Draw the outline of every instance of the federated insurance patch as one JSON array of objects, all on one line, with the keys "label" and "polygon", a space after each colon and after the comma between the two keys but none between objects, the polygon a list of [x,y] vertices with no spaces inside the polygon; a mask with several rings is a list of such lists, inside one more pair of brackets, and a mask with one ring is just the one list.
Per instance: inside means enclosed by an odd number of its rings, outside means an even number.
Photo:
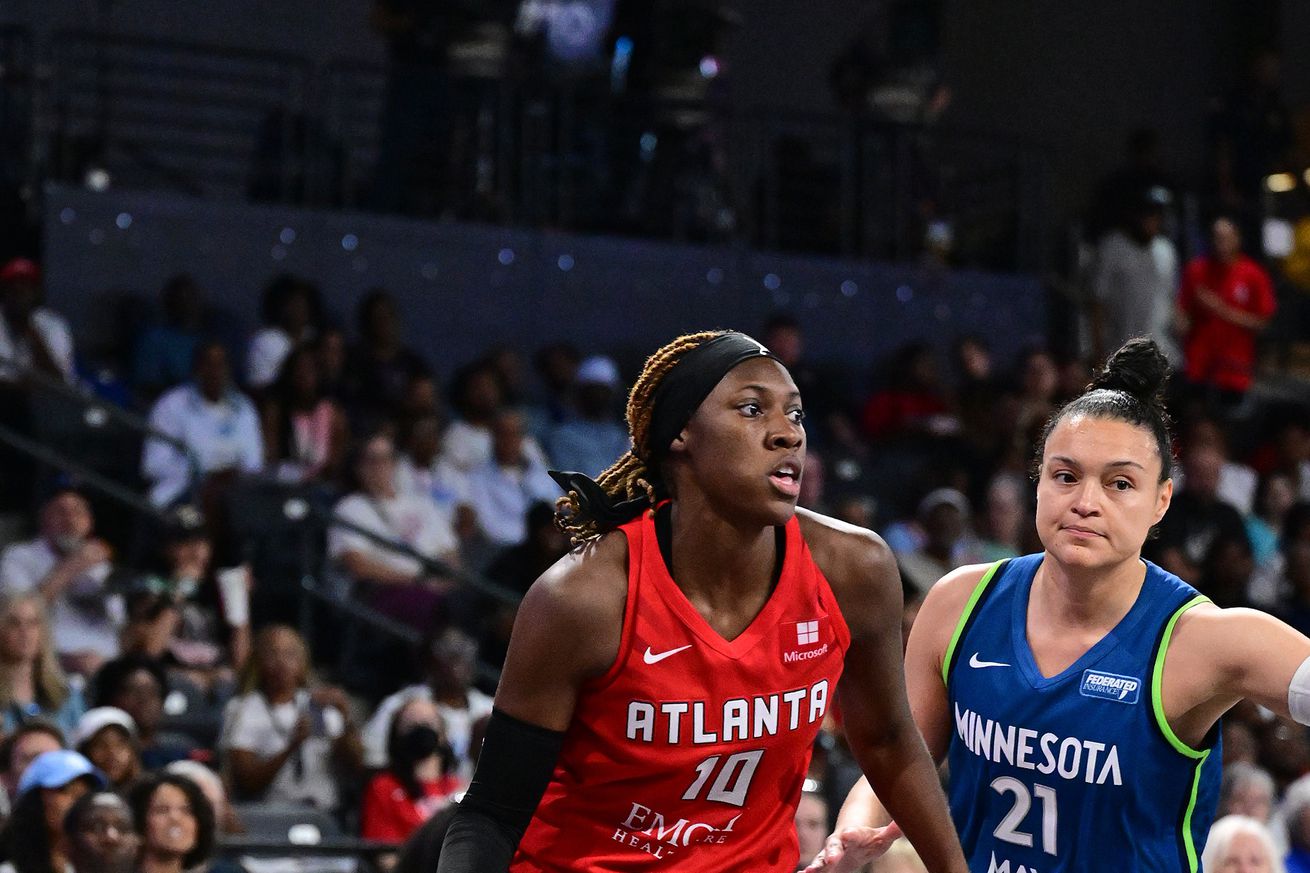
[{"label": "federated insurance patch", "polygon": [[1134,704],[1138,702],[1141,683],[1141,679],[1089,669],[1084,671],[1080,688],[1080,695],[1092,698],[1115,701],[1127,704]]}]

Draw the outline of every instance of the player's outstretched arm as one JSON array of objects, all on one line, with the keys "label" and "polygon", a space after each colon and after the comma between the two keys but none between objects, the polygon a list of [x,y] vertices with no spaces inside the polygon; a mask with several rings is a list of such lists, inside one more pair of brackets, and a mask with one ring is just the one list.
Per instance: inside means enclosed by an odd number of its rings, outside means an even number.
[{"label": "player's outstretched arm", "polygon": [[901,637],[902,590],[898,570],[889,548],[873,533],[824,520],[828,525],[821,531],[805,531],[816,559],[837,594],[851,637],[839,691],[847,740],[864,773],[930,871],[965,871],[967,867],[944,800],[934,763],[913,718],[907,701]]},{"label": "player's outstretched arm", "polygon": [[626,543],[622,534],[612,534],[562,559],[532,585],[519,610],[477,769],[444,841],[438,873],[496,873],[506,871],[549,782],[583,683],[604,674],[615,662],[620,642],[626,594]]},{"label": "player's outstretched arm", "polygon": [[1285,717],[1310,725],[1310,639],[1273,616],[1251,609],[1220,609],[1203,604],[1184,613],[1178,622],[1164,664],[1164,705],[1175,731],[1186,742],[1197,745],[1219,717],[1241,699],[1248,699]]},{"label": "player's outstretched arm", "polygon": [[[904,663],[906,692],[911,713],[934,763],[943,760],[949,747],[951,718],[942,667],[946,651],[966,602],[988,567],[968,566],[949,573],[930,590],[921,608],[908,642]],[[895,821],[889,825],[890,814],[865,777],[861,778],[853,787],[840,813],[836,828],[825,844],[825,849],[808,870],[829,873],[854,873],[870,860],[882,854],[901,833]],[[941,796],[935,772],[933,794]]]}]

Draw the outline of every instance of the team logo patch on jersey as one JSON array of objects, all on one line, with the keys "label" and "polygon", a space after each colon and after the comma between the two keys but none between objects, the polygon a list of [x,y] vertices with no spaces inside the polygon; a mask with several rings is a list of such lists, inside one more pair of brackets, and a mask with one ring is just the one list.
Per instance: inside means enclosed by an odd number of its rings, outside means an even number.
[{"label": "team logo patch on jersey", "polygon": [[1080,688],[1080,694],[1087,697],[1106,700],[1111,700],[1128,704],[1138,703],[1141,681],[1137,678],[1088,669],[1084,671]]},{"label": "team logo patch on jersey", "polygon": [[780,630],[782,659],[784,663],[795,663],[804,662],[822,656],[830,651],[833,639],[830,619],[825,616],[804,621],[784,624]]}]

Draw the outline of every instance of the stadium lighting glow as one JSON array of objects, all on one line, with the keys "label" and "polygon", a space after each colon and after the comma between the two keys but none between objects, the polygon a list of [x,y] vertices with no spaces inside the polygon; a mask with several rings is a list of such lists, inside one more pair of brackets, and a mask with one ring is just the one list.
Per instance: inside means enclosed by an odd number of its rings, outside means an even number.
[{"label": "stadium lighting glow", "polygon": [[1294,189],[1296,185],[1296,179],[1291,173],[1278,173],[1267,176],[1265,180],[1265,185],[1268,190],[1273,193],[1285,193]]}]

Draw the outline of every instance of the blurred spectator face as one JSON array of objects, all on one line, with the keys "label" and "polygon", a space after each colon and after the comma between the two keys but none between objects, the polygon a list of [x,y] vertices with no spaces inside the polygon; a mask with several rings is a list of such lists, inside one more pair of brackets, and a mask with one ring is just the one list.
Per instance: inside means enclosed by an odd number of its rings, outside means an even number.
[{"label": "blurred spectator face", "polygon": [[90,535],[93,529],[93,519],[90,507],[85,498],[73,492],[63,492],[56,496],[46,504],[42,511],[41,522],[42,535],[61,551],[66,553],[75,548]]},{"label": "blurred spectator face", "polygon": [[1306,460],[1310,460],[1310,428],[1296,422],[1285,424],[1279,429],[1276,439],[1276,443],[1280,465],[1288,469],[1294,468],[1300,463]]},{"label": "blurred spectator face", "polygon": [[338,374],[344,370],[347,353],[347,348],[344,335],[339,329],[332,329],[326,331],[321,335],[317,346],[321,372],[330,376]]},{"label": "blurred spectator face", "polygon": [[463,632],[452,628],[442,633],[432,646],[432,688],[439,698],[444,693],[464,693],[471,686],[475,677],[477,646],[473,639]]},{"label": "blurred spectator face", "polygon": [[374,299],[369,306],[364,319],[364,336],[368,344],[379,347],[389,347],[398,343],[400,333],[398,320],[394,304],[389,296],[379,296]]},{"label": "blurred spectator face", "polygon": [[1270,873],[1273,868],[1274,859],[1270,857],[1266,846],[1256,835],[1246,832],[1238,832],[1233,837],[1220,863],[1216,868],[1216,873]]},{"label": "blurred spectator face", "polygon": [[940,504],[929,511],[923,519],[923,523],[927,539],[926,548],[929,552],[940,554],[949,554],[964,533],[966,521],[964,516],[957,507],[947,504]]},{"label": "blurred spectator face", "polygon": [[298,336],[309,325],[312,315],[312,310],[308,290],[298,285],[288,292],[283,302],[280,314],[280,324],[291,336]]},{"label": "blurred spectator face", "polygon": [[71,781],[62,787],[36,789],[41,791],[47,832],[51,834],[62,833],[63,823],[68,811],[77,800],[92,789],[88,776]]},{"label": "blurred spectator face", "polygon": [[402,407],[407,415],[415,418],[426,415],[436,416],[440,409],[440,400],[436,382],[434,378],[428,375],[415,375],[408,380],[402,401]]},{"label": "blurred spectator face", "polygon": [[1216,258],[1225,262],[1234,260],[1241,252],[1241,237],[1238,228],[1230,219],[1220,218],[1213,223],[1211,229],[1211,238],[1213,251]]},{"label": "blurred spectator face", "polygon": [[425,467],[430,466],[437,457],[441,448],[440,422],[434,415],[421,418],[412,425],[409,438],[409,449],[412,459],[420,466]]},{"label": "blurred spectator face", "polygon": [[398,732],[403,733],[417,726],[424,726],[432,728],[441,733],[443,729],[443,721],[436,704],[429,699],[416,697],[408,701],[396,715],[396,728]]},{"label": "blurred spectator face", "polygon": [[140,733],[146,737],[152,736],[159,725],[163,711],[164,689],[150,670],[140,668],[129,673],[112,699],[106,702],[127,712],[136,724]]},{"label": "blurred spectator face", "polygon": [[0,617],[0,659],[8,663],[31,663],[39,657],[44,630],[44,619],[37,601],[29,596],[11,600],[8,607]]},{"label": "blurred spectator face", "polygon": [[1291,478],[1285,474],[1273,473],[1268,476],[1264,486],[1260,504],[1257,508],[1259,515],[1267,520],[1281,522],[1296,500],[1296,494]]},{"label": "blurred spectator face", "polygon": [[828,815],[827,802],[821,797],[809,791],[802,793],[795,815],[795,824],[800,848],[799,857],[803,862],[813,858],[823,849],[828,831]]},{"label": "blurred spectator face", "polygon": [[228,358],[226,350],[221,344],[211,343],[202,347],[197,354],[194,373],[197,386],[205,397],[214,402],[219,401],[227,390],[230,376]]},{"label": "blurred spectator face", "polygon": [[1268,787],[1260,782],[1252,780],[1231,789],[1220,815],[1238,814],[1248,816],[1262,822],[1268,822],[1272,813],[1273,797]]},{"label": "blurred spectator face", "polygon": [[614,404],[615,391],[609,386],[602,383],[587,383],[578,387],[577,395],[578,411],[583,417],[594,420],[606,419],[611,416]]},{"label": "blurred spectator face", "polygon": [[288,364],[291,368],[290,377],[290,387],[294,397],[300,399],[311,399],[317,397],[319,393],[321,380],[318,357],[308,349],[303,347],[292,353],[292,357]]},{"label": "blurred spectator face", "polygon": [[1135,227],[1136,235],[1142,240],[1147,241],[1152,240],[1163,232],[1164,224],[1164,218],[1162,213],[1158,211],[1146,211],[1136,216]]},{"label": "blurred spectator face", "polygon": [[976,339],[966,338],[959,343],[957,350],[959,367],[964,376],[970,380],[980,381],[990,378],[992,370],[992,362],[990,353],[986,347]]},{"label": "blurred spectator face", "polygon": [[135,832],[130,809],[118,795],[103,790],[90,798],[90,805],[82,809],[77,821],[68,823],[70,862],[78,873],[127,873],[134,865],[139,845],[139,838]]},{"label": "blurred spectator face", "polygon": [[504,346],[494,350],[489,359],[489,363],[503,386],[516,395],[523,384],[525,367],[522,358],[517,350],[510,347]]},{"label": "blurred spectator face", "polygon": [[1058,385],[1058,372],[1054,362],[1050,355],[1043,351],[1031,352],[1025,359],[1021,372],[1021,390],[1026,397],[1046,401],[1053,397]]},{"label": "blurred spectator face", "polygon": [[465,403],[471,415],[476,418],[486,418],[492,416],[503,404],[503,394],[499,380],[492,369],[484,367],[469,376],[465,389]]},{"label": "blurred spectator face", "polygon": [[189,277],[177,277],[167,284],[162,293],[162,306],[165,323],[182,330],[194,331],[200,326],[203,310],[203,296],[199,288]]},{"label": "blurred spectator face", "polygon": [[517,466],[523,463],[524,427],[522,418],[518,413],[504,412],[497,416],[492,425],[493,452],[496,462],[502,466]]},{"label": "blurred spectator face", "polygon": [[129,783],[139,775],[141,764],[137,750],[128,732],[118,725],[110,725],[97,732],[80,747],[84,755],[104,773],[112,786],[121,786]]},{"label": "blurred spectator face", "polygon": [[356,472],[363,491],[371,495],[378,496],[390,495],[394,491],[396,451],[390,437],[378,435],[369,440],[359,455]]},{"label": "blurred spectator face", "polygon": [[841,520],[859,527],[872,529],[874,521],[874,504],[872,499],[861,495],[854,495],[843,498],[834,508],[834,516]]},{"label": "blurred spectator face", "polygon": [[936,388],[939,378],[935,358],[931,350],[927,348],[921,348],[914,353],[909,361],[909,371],[907,375],[911,384],[921,388]]},{"label": "blurred spectator face", "polygon": [[169,542],[166,555],[170,571],[175,578],[185,576],[199,581],[207,573],[212,557],[212,546],[201,530],[191,535]]},{"label": "blurred spectator face", "polygon": [[298,634],[286,627],[273,627],[265,630],[261,635],[257,650],[258,665],[263,686],[266,692],[283,692],[299,688],[306,680],[308,668],[308,654]]},{"label": "blurred spectator face", "polygon": [[39,755],[62,748],[60,741],[52,734],[43,730],[32,730],[23,733],[14,741],[9,762],[9,768],[6,773],[6,780],[12,793],[25,770]]},{"label": "blurred spectator face", "polygon": [[165,772],[186,777],[197,785],[214,811],[217,824],[221,833],[235,834],[244,832],[239,820],[229,803],[222,779],[215,772],[204,765],[194,761],[186,760],[171,763],[165,768]]},{"label": "blurred spectator face", "polygon": [[143,849],[149,854],[184,856],[195,847],[199,829],[195,813],[186,794],[177,786],[165,783],[158,786],[147,806],[142,838]]},{"label": "blurred spectator face", "polygon": [[558,344],[543,348],[537,353],[536,364],[538,373],[550,391],[556,394],[563,394],[573,383],[575,374],[580,362],[580,357],[576,349],[566,344]]},{"label": "blurred spectator face", "polygon": [[1229,591],[1237,593],[1244,593],[1255,568],[1254,558],[1247,540],[1236,540],[1231,538],[1218,541],[1212,546],[1213,551],[1208,560],[1207,586],[1217,591]]},{"label": "blurred spectator face", "polygon": [[1258,743],[1253,733],[1248,725],[1241,721],[1226,719],[1222,724],[1223,762],[1225,766],[1241,762],[1253,764],[1257,763],[1258,753]]},{"label": "blurred spectator face", "polygon": [[1064,362],[1059,368],[1058,389],[1061,395],[1067,397],[1073,397],[1082,393],[1085,387],[1090,381],[1090,373],[1086,361],[1078,357],[1074,357]]},{"label": "blurred spectator face", "polygon": [[1220,475],[1224,461],[1223,455],[1211,447],[1201,447],[1188,452],[1183,459],[1183,465],[1186,475],[1186,491],[1206,500],[1212,500],[1216,497]]},{"label": "blurred spectator face", "polygon": [[1020,538],[1020,532],[1027,515],[1021,487],[1013,477],[999,476],[994,479],[989,487],[987,497],[987,516],[988,526],[993,539],[999,542],[1017,544]]},{"label": "blurred spectator face", "polygon": [[782,362],[786,366],[790,368],[800,362],[804,351],[804,344],[803,335],[799,327],[792,325],[780,325],[772,328],[765,334],[764,343]]}]

